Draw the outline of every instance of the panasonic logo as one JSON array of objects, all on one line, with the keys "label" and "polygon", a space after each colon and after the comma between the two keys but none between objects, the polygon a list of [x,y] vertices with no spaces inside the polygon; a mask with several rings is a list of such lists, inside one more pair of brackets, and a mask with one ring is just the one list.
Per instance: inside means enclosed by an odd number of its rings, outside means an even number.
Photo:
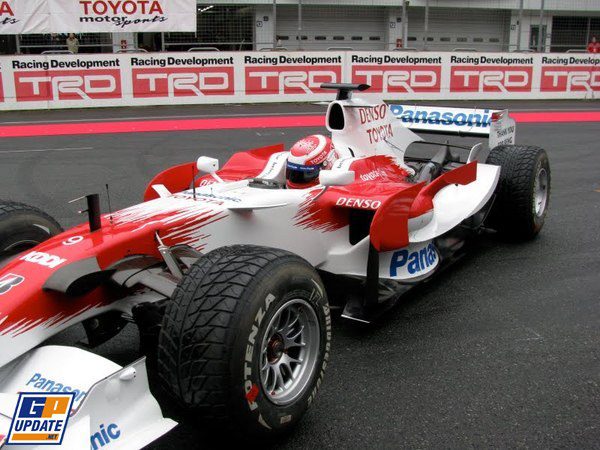
[{"label": "panasonic logo", "polygon": [[453,126],[469,126],[483,128],[489,128],[491,123],[491,111],[486,109],[475,112],[466,112],[463,110],[453,110],[445,109],[441,110],[429,109],[406,109],[401,105],[390,105],[391,111],[395,115],[405,123],[412,124],[427,124]]},{"label": "panasonic logo", "polygon": [[78,402],[86,395],[85,391],[78,389],[72,387],[64,384],[57,381],[46,378],[40,373],[35,373],[25,385],[46,392],[56,393],[60,392],[75,393],[74,402]]},{"label": "panasonic logo", "polygon": [[99,430],[90,436],[91,446],[91,450],[97,450],[111,444],[114,441],[120,438],[121,434],[121,430],[119,429],[118,425],[114,423],[111,423],[105,426],[105,424],[100,424]]},{"label": "panasonic logo", "polygon": [[391,259],[390,266],[390,277],[397,277],[399,269],[406,267],[409,274],[415,274],[423,271],[436,264],[438,258],[437,251],[432,243],[418,251],[410,252],[405,249],[394,252]]}]

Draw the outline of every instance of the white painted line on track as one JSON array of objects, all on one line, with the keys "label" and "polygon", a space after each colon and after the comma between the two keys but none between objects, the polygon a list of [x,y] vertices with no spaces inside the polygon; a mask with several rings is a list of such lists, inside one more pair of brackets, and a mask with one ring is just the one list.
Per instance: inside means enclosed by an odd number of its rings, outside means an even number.
[{"label": "white painted line on track", "polygon": [[44,152],[59,151],[57,152],[66,151],[89,150],[95,149],[92,147],[75,147],[73,148],[57,148],[35,149],[11,150],[4,150],[0,151],[0,154],[29,153],[35,153]]}]

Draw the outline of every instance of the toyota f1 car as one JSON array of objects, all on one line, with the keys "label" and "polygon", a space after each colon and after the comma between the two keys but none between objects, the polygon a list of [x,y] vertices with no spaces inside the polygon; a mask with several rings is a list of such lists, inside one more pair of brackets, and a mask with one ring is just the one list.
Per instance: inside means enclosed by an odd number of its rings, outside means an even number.
[{"label": "toyota f1 car", "polygon": [[[282,144],[236,153],[220,170],[217,160],[206,157],[167,169],[151,180],[142,203],[114,213],[101,214],[98,194],[86,196],[89,222],[64,232],[54,219],[34,207],[8,201],[0,203],[0,414],[0,435],[7,436],[18,392],[75,392],[75,405],[65,439],[79,449],[91,441],[92,448],[138,448],[166,433],[176,423],[163,417],[159,405],[149,391],[144,357],[124,368],[78,347],[40,346],[46,339],[75,324],[83,324],[91,348],[115,336],[127,322],[135,322],[140,330],[142,351],[163,387],[177,401],[211,423],[235,424],[238,432],[277,432],[291,429],[314,399],[328,362],[331,336],[330,304],[339,308],[343,318],[370,323],[395,303],[401,293],[433,276],[460,254],[469,235],[490,231],[518,239],[532,239],[542,228],[549,203],[550,169],[546,152],[538,147],[514,145],[515,126],[506,111],[476,111],[415,107],[366,101],[351,94],[369,88],[365,85],[336,84],[323,86],[338,90],[337,99],[328,106],[326,124],[339,158],[329,170],[321,170],[318,185],[305,189],[285,189],[286,152]],[[467,146],[426,141],[411,130],[490,135],[489,145]],[[408,156],[414,148],[434,149],[433,156]]]}]

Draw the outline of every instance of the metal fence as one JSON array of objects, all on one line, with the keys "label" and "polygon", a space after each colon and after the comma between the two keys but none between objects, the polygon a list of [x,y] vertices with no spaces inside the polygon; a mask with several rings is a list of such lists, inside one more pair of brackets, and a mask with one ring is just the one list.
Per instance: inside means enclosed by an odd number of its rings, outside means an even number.
[{"label": "metal fence", "polygon": [[[195,33],[136,33],[137,46],[148,51],[183,51],[212,50],[227,51],[260,50],[358,50],[479,51],[583,51],[593,35],[600,37],[600,1],[598,10],[586,12],[583,7],[589,4],[589,0],[574,0],[569,3],[579,8],[568,15],[558,15],[556,11],[546,9],[544,0],[527,0],[528,9],[523,8],[524,0],[517,1],[518,9],[485,8],[472,1],[473,7],[448,7],[452,2],[423,0],[378,2],[371,0],[355,0],[348,2],[305,0],[276,0],[266,3],[248,1],[235,4],[198,3],[197,28]],[[16,53],[39,53],[66,49],[66,35],[23,35],[16,38]],[[114,45],[111,33],[86,33],[77,35],[81,53],[116,52],[120,45]],[[0,38],[0,52],[12,47]],[[530,9],[532,4],[538,4],[539,8]]]},{"label": "metal fence", "polygon": [[[24,54],[37,54],[46,52],[67,51],[67,46],[66,41],[68,34],[28,34],[18,36],[16,42],[16,52]],[[112,35],[109,33],[81,33],[75,35],[79,42],[79,53],[105,53],[113,51],[112,42]]]},{"label": "metal fence", "polygon": [[169,51],[186,51],[191,49],[211,47],[223,51],[254,50],[254,29],[255,9],[253,5],[224,5],[198,4],[197,9],[197,33],[163,33],[163,49]]},{"label": "metal fence", "polygon": [[551,51],[556,52],[562,52],[570,50],[579,50],[584,51],[588,43],[595,37],[600,40],[600,17],[554,16],[552,20],[552,28]]},{"label": "metal fence", "polygon": [[[215,47],[221,50],[235,50],[244,49],[269,50],[277,47],[283,50],[327,50],[331,49],[374,50],[389,50],[398,47],[407,47],[417,50],[452,50],[456,48],[471,48],[482,51],[509,51],[510,10],[465,9],[415,6],[407,6],[398,0],[398,6],[373,6],[372,1],[356,2],[351,6],[342,7],[337,5],[309,3],[298,0],[296,4],[279,4],[275,2],[269,5],[220,5],[198,4],[197,33],[165,33],[163,49],[168,50],[186,50],[192,47]],[[407,30],[403,35],[403,24],[407,24]],[[272,31],[263,32],[267,28]]]},{"label": "metal fence", "polygon": [[[546,9],[544,0],[539,0],[539,8],[525,9],[521,0],[517,10],[485,8],[454,8],[446,6],[450,2],[436,2],[436,6],[429,6],[429,1],[412,2],[398,0],[397,6],[376,6],[372,0],[353,1],[351,7],[304,0],[296,0],[295,4],[275,0],[269,4],[225,5],[198,4],[198,28],[196,33],[165,33],[162,48],[166,50],[185,50],[196,47],[210,47],[222,50],[337,50],[341,49],[364,50],[389,50],[401,47],[408,50],[477,51],[554,51],[583,50],[593,35],[600,35],[600,17],[586,16],[555,16],[554,12]],[[579,7],[589,5],[581,0],[573,0],[572,4]],[[589,13],[600,15],[600,10]],[[262,32],[267,27],[270,31]]]}]

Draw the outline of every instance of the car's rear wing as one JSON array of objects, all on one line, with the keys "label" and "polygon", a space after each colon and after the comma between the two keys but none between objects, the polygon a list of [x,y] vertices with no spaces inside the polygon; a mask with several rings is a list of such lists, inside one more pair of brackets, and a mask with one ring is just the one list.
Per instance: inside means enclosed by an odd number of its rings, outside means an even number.
[{"label": "car's rear wing", "polygon": [[428,106],[391,104],[390,109],[395,116],[403,122],[405,126],[413,131],[418,131],[445,134],[454,134],[466,136],[489,136],[489,147],[492,148],[498,145],[515,143],[515,122],[509,115],[507,110],[476,109],[464,108],[434,107]]}]

